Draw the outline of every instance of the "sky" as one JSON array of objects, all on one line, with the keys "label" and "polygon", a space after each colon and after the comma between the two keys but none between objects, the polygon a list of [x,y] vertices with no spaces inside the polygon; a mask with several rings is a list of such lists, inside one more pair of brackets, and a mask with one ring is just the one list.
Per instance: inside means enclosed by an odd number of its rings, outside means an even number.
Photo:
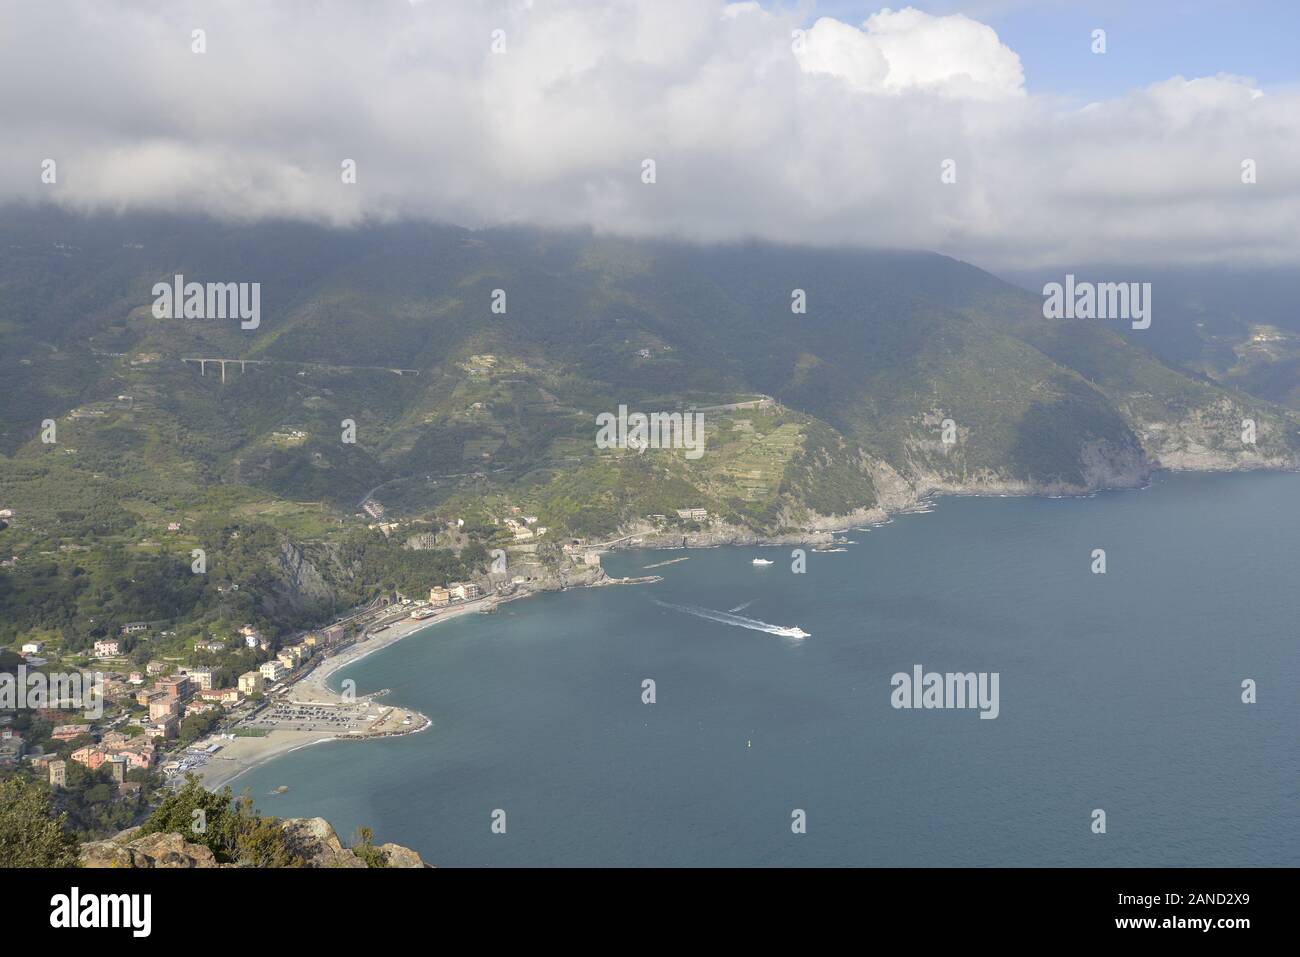
[{"label": "sky", "polygon": [[[1086,100],[1112,96],[1177,75],[1192,77],[1224,73],[1250,76],[1268,86],[1300,83],[1300,59],[1294,38],[1300,35],[1300,4],[1289,0],[1184,0],[1174,3],[1157,0],[1108,0],[1104,2],[1061,2],[1057,0],[990,0],[971,2],[913,0],[910,6],[936,16],[960,13],[990,25],[1023,62],[1027,84],[1033,90]],[[771,10],[787,6],[856,24],[880,8],[879,4],[825,0],[804,6],[764,3]],[[1106,28],[1110,42],[1105,58],[1095,57],[1080,37],[1089,37],[1093,28]]]},{"label": "sky", "polygon": [[992,269],[1082,268],[1097,261],[1179,265],[1292,266],[1300,256],[1300,81],[1294,49],[1300,3],[934,1],[892,7],[841,0],[725,3],[714,0],[232,0],[219,4],[182,0],[0,0],[0,202],[51,203],[79,212],[174,211],[241,220],[287,216],[341,227],[413,217],[474,227],[525,224],[712,242],[758,238],[788,243],[931,249]]}]

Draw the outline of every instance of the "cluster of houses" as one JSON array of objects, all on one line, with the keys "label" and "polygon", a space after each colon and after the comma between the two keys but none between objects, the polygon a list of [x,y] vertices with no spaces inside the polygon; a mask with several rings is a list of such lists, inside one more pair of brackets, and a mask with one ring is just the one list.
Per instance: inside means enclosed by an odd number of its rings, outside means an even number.
[{"label": "cluster of houses", "polygon": [[[70,756],[72,760],[92,770],[108,766],[114,780],[120,785],[124,783],[126,771],[134,769],[147,770],[153,766],[157,759],[156,747],[152,738],[146,733],[132,737],[117,731],[110,731],[102,736],[99,742],[76,749]],[[49,764],[49,778],[51,786],[60,787],[66,783],[66,764],[61,760],[51,760]],[[70,732],[73,727],[77,732],[73,737],[86,733],[88,727],[84,725],[65,726]]]},{"label": "cluster of houses", "polygon": [[[126,772],[132,769],[149,769],[156,761],[155,744],[144,734],[133,737],[114,731],[104,735],[101,742],[79,748],[71,754],[71,759],[93,769],[108,767],[116,786],[115,800],[123,800],[140,796],[144,786],[140,782],[125,781]],[[29,759],[34,770],[47,775],[50,785],[55,788],[66,788],[68,762],[55,753],[31,755]],[[83,724],[55,726],[55,738],[67,740],[89,733],[91,726]],[[21,755],[21,737],[6,728],[0,735],[0,749],[16,747]]]},{"label": "cluster of houses", "polygon": [[[299,667],[319,649],[342,635],[342,627],[331,627],[319,633],[308,634],[298,643],[286,646],[277,653],[276,657],[261,664],[257,670],[244,673],[238,679],[238,688],[241,693],[248,694],[259,693],[267,686],[279,681]],[[251,641],[256,634],[259,647],[266,648],[258,633],[249,626],[245,626],[245,641]]]},{"label": "cluster of houses", "polygon": [[529,541],[542,536],[549,530],[545,527],[535,527],[538,520],[536,516],[526,515],[521,515],[520,519],[504,518],[504,524],[510,528],[516,542]]},{"label": "cluster of houses", "polygon": [[[327,640],[326,636],[313,634],[305,637],[302,642],[285,648],[274,658],[241,675],[234,688],[217,688],[212,668],[179,666],[172,674],[169,666],[159,661],[149,661],[144,673],[134,672],[123,682],[120,675],[107,676],[106,695],[134,688],[134,702],[148,708],[148,720],[142,722],[142,735],[129,739],[117,732],[106,733],[100,742],[80,748],[70,758],[93,769],[115,762],[126,762],[125,767],[150,767],[154,760],[154,738],[172,739],[178,734],[180,719],[187,715],[235,707],[244,697],[261,693],[265,687],[293,671]],[[57,725],[54,730],[55,739],[66,740],[89,732],[88,724]],[[246,625],[240,632],[250,647],[267,647],[256,628]],[[209,651],[224,650],[225,642],[210,640],[197,643],[196,648]],[[114,765],[114,777],[119,775]]]},{"label": "cluster of houses", "polygon": [[[117,657],[123,653],[123,643],[117,638],[99,639],[94,644],[94,657],[99,658],[106,658]],[[119,628],[121,635],[126,636],[148,632],[151,626],[150,622],[140,621],[126,623]],[[170,633],[164,631],[164,636]]]},{"label": "cluster of houses", "polygon": [[[691,508],[675,509],[675,516],[682,521],[705,522],[709,519],[707,509],[696,507]],[[648,516],[653,523],[661,526],[668,523],[668,515],[655,513]]]},{"label": "cluster of houses", "polygon": [[[150,674],[160,674],[151,687],[139,687],[135,694],[136,703],[148,708],[148,721],[144,726],[145,733],[153,737],[171,738],[176,736],[181,718],[190,713],[199,713],[221,705],[226,693],[212,689],[212,672],[207,669],[180,669],[176,675],[160,675],[166,667],[159,662],[149,662],[148,669]],[[130,679],[133,684],[143,685],[143,676],[138,672],[133,672]],[[238,703],[237,692],[230,704]]]},{"label": "cluster of houses", "polygon": [[[143,787],[140,783],[125,781],[126,772],[133,769],[149,769],[156,762],[156,745],[146,732],[132,737],[117,731],[105,733],[99,742],[85,745],[72,752],[70,759],[91,769],[108,767],[117,787],[116,799],[120,800],[138,795]],[[38,749],[27,757],[35,771],[48,775],[51,786],[61,788],[67,785],[67,763],[57,752],[41,753]],[[0,764],[13,765],[24,756],[25,747],[22,736],[11,728],[0,729]],[[61,724],[54,726],[52,736],[58,741],[69,741],[92,733],[91,724]]]},{"label": "cluster of houses", "polygon": [[259,630],[250,624],[245,624],[240,630],[240,634],[247,648],[266,650],[269,648],[269,642],[264,638]]},{"label": "cluster of houses", "polygon": [[285,651],[281,653],[275,658],[262,663],[256,672],[247,672],[240,676],[240,681],[246,685],[260,691],[257,679],[261,679],[262,687],[278,682],[295,669],[299,659]]},{"label": "cluster of houses", "polygon": [[[256,669],[240,675],[236,687],[217,688],[214,669],[199,665],[177,665],[151,659],[142,671],[102,672],[104,698],[118,701],[131,700],[148,711],[147,720],[136,721],[144,732],[132,741],[136,743],[175,737],[184,715],[235,706],[246,696],[261,693],[266,686],[284,678],[325,647],[343,639],[346,629],[339,623],[308,634],[294,644],[285,646]],[[127,749],[112,744],[115,738],[107,735],[103,742],[79,750],[71,759],[95,768]],[[0,765],[24,757],[22,737],[0,721]],[[246,623],[234,637],[236,646],[241,639],[247,649],[269,652],[272,646],[256,626]],[[106,659],[122,657],[126,643],[119,638],[105,638],[94,642],[94,656]],[[88,724],[56,724],[54,738],[64,741],[92,731]],[[217,654],[227,651],[232,641],[211,637],[195,642],[195,651]],[[461,600],[479,596],[478,585],[454,583],[444,592]],[[46,643],[37,639],[22,643],[21,654],[30,658],[45,653]],[[133,634],[150,629],[151,622],[131,622],[121,627],[122,633]],[[63,716],[56,708],[45,716],[56,722]]]},{"label": "cluster of houses", "polygon": [[23,756],[25,749],[25,742],[21,735],[11,728],[5,727],[0,732],[0,766],[16,765]]},{"label": "cluster of houses", "polygon": [[[206,712],[216,708],[229,709],[238,704],[244,697],[261,693],[266,686],[280,680],[300,666],[329,636],[327,628],[326,633],[308,635],[300,643],[284,648],[273,658],[239,677],[235,688],[216,688],[212,668],[197,666],[179,666],[174,669],[160,661],[149,661],[144,673],[136,671],[123,681],[121,675],[106,675],[106,695],[110,697],[124,692],[133,694],[137,704],[148,708],[148,721],[142,725],[146,737],[169,739],[177,736],[180,720],[187,715]],[[247,648],[266,651],[271,646],[259,630],[247,623],[238,633]],[[107,639],[95,643],[96,656],[111,657],[121,652],[117,639]],[[227,648],[227,641],[207,639],[195,643],[196,651],[221,652]]]},{"label": "cluster of houses", "polygon": [[476,599],[482,596],[482,591],[479,585],[471,583],[454,582],[445,586],[435,586],[430,589],[429,598],[429,604],[435,607],[445,606],[452,603]]},{"label": "cluster of houses", "polygon": [[[26,760],[56,788],[67,787],[69,761],[93,770],[108,768],[117,784],[117,800],[141,794],[142,784],[125,780],[127,771],[134,769],[148,770],[160,762],[165,742],[178,736],[181,718],[191,714],[231,708],[298,669],[308,658],[344,638],[345,627],[336,624],[309,634],[252,670],[239,676],[236,687],[218,688],[215,669],[200,665],[176,665],[153,659],[140,671],[102,673],[104,698],[145,708],[148,713],[128,720],[139,728],[132,736],[115,729],[99,735],[96,726],[84,721],[73,723],[74,714],[57,708],[40,709],[40,714],[53,724],[51,736],[56,742],[80,744],[65,759],[36,747],[30,754],[23,736],[0,717],[0,767]],[[234,639],[250,649],[270,651],[270,644],[252,624],[243,626]],[[119,658],[126,643],[116,637],[95,641],[94,652],[99,658]],[[479,596],[477,585],[454,583],[443,592],[460,600]],[[195,643],[196,652],[220,653],[228,649],[231,641],[209,638]],[[45,642],[33,640],[22,644],[22,653],[28,657],[44,654]],[[149,622],[131,622],[121,629],[127,635],[149,629]]]}]

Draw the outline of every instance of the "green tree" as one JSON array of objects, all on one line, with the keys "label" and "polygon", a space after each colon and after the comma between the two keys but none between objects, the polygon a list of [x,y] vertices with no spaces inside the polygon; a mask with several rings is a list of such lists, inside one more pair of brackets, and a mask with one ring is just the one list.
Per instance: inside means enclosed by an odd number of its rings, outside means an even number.
[{"label": "green tree", "polygon": [[141,834],[156,833],[178,833],[188,841],[205,845],[221,860],[228,862],[237,858],[237,820],[232,804],[232,793],[228,786],[218,793],[206,791],[193,775],[187,775],[185,782],[180,788],[167,795],[159,806],[141,827]]},{"label": "green tree", "polygon": [[71,867],[77,864],[77,843],[65,829],[66,815],[56,814],[52,805],[48,787],[16,776],[0,783],[0,867]]},{"label": "green tree", "polygon": [[357,828],[354,842],[350,849],[370,868],[382,868],[388,866],[387,858],[381,850],[373,845],[373,829],[367,826],[361,826]]},{"label": "green tree", "polygon": [[303,865],[303,860],[292,852],[287,843],[284,832],[275,818],[259,816],[252,808],[251,798],[246,796],[237,801],[237,812],[239,816],[240,826],[237,838],[238,857],[241,862],[258,867],[297,867]]},{"label": "green tree", "polygon": [[141,833],[167,832],[180,834],[188,841],[206,845],[221,862],[238,862],[260,867],[281,867],[300,866],[303,862],[288,846],[283,832],[275,818],[259,815],[253,807],[251,798],[245,795],[236,800],[228,786],[217,793],[206,791],[193,775],[187,775],[185,783],[166,798],[142,826]]},{"label": "green tree", "polygon": [[182,721],[179,729],[178,742],[181,747],[187,746],[208,733],[219,724],[221,716],[220,710],[213,710],[206,712],[188,714]]}]

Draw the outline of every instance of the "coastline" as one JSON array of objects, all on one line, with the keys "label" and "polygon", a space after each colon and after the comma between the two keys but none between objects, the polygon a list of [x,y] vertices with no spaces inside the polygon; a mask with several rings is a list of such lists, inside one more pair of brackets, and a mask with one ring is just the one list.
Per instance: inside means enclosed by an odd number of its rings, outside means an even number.
[{"label": "coastline", "polygon": [[[301,748],[332,741],[363,741],[377,737],[401,736],[419,733],[431,727],[432,722],[427,716],[406,708],[417,724],[409,729],[383,732],[343,733],[275,729],[260,737],[239,737],[223,742],[223,747],[205,765],[193,771],[205,788],[214,790],[231,783],[246,772],[273,759]],[[474,613],[497,602],[493,599],[483,599],[443,611],[433,618],[420,621],[404,619],[394,623],[385,631],[364,641],[359,641],[337,654],[323,659],[319,664],[283,690],[283,700],[292,703],[339,705],[343,697],[328,687],[328,679],[338,671],[415,634],[431,629],[439,623]],[[363,695],[357,700],[366,700],[369,696]]]},{"label": "coastline", "polygon": [[1146,490],[1162,476],[1187,474],[1202,475],[1265,472],[1300,472],[1296,465],[1249,465],[1236,467],[1182,468],[1155,466],[1116,481],[1080,486],[1012,480],[954,484],[932,479],[912,485],[890,470],[888,476],[876,475],[882,495],[874,505],[838,515],[816,515],[805,525],[789,532],[764,535],[743,527],[719,524],[700,531],[669,533],[660,528],[639,523],[619,530],[621,537],[602,547],[602,551],[702,549],[723,546],[792,546],[829,544],[848,531],[891,523],[896,516],[926,512],[941,498],[1087,498],[1105,492]]},{"label": "coastline", "polygon": [[[763,550],[730,548],[694,554],[655,590],[606,595],[597,591],[519,607],[505,639],[476,647],[486,621],[463,625],[442,647],[405,647],[376,664],[371,687],[389,683],[376,672],[419,674],[420,696],[401,688],[407,702],[438,715],[439,734],[399,747],[303,753],[245,776],[264,811],[365,822],[383,805],[386,839],[409,845],[443,866],[491,866],[496,850],[489,838],[451,836],[457,820],[486,805],[481,798],[519,788],[516,805],[546,808],[552,827],[578,794],[606,803],[628,787],[629,775],[608,775],[645,736],[642,712],[620,715],[590,734],[590,714],[609,715],[604,689],[624,673],[662,675],[665,661],[676,663],[696,683],[675,692],[694,709],[671,740],[673,752],[696,762],[677,778],[692,806],[709,808],[720,798],[735,803],[754,791],[748,774],[757,748],[775,788],[790,777],[789,763],[776,760],[791,739],[787,709],[760,720],[751,716],[752,688],[780,687],[797,675],[802,716],[829,700],[827,731],[818,728],[817,778],[824,794],[837,794],[844,762],[833,746],[848,729],[859,755],[896,753],[899,730],[864,723],[862,715],[887,703],[860,698],[858,688],[885,687],[884,674],[973,647],[989,663],[1032,660],[1044,680],[1036,681],[1033,705],[1003,696],[1002,721],[925,726],[901,716],[900,724],[922,748],[937,734],[957,746],[992,727],[1013,729],[1028,743],[1042,737],[1028,716],[1055,715],[1061,685],[1084,680],[1114,703],[1131,705],[1125,719],[1107,726],[1135,759],[1150,754],[1135,719],[1158,711],[1168,728],[1186,725],[1179,675],[1154,683],[1169,693],[1158,710],[1133,693],[1195,634],[1199,674],[1226,674],[1231,697],[1238,670],[1225,657],[1220,618],[1209,616],[1203,629],[1186,632],[1203,607],[1165,629],[1171,586],[1199,579],[1185,573],[1203,558],[1200,515],[1222,529],[1251,529],[1237,537],[1248,555],[1255,535],[1296,489],[1295,475],[1255,476],[1164,475],[1145,491],[1137,489],[1069,500],[997,498],[942,499],[928,520],[918,516],[860,536],[848,555],[813,570],[817,596],[780,566],[750,573],[749,557]],[[1153,563],[1169,573],[1144,583],[1145,571],[1123,577],[1130,596],[1151,596],[1137,607],[1126,599],[1107,620],[1063,614],[1090,605],[1087,551],[1095,537],[1132,562],[1155,553],[1177,555],[1182,566]],[[604,816],[596,833],[575,826],[559,839],[509,851],[516,866],[577,862],[598,851],[616,866],[644,855],[647,843],[629,837],[617,814]],[[757,597],[753,608],[736,612],[762,621],[801,625],[816,636],[799,646],[762,634],[648,609],[652,597],[722,610]],[[1108,650],[1133,648],[1132,634],[1151,634],[1160,642],[1125,686],[1111,691],[1111,668],[1075,668],[1090,655],[1088,635],[1104,633]],[[945,575],[956,602],[980,601],[955,627],[966,640],[952,643],[950,605],[902,604],[935,561],[969,576]],[[968,772],[996,759],[1026,784],[1051,780],[1051,774],[986,735],[965,766]],[[676,833],[672,807],[648,817],[660,831],[667,862],[683,864],[696,845]],[[403,795],[435,791],[447,812],[433,818],[414,802],[383,801],[388,782],[401,782]],[[646,551],[607,555],[607,572],[616,576],[670,556]],[[721,667],[739,667],[723,719],[708,694]],[[1001,612],[1021,596],[1034,596],[1035,616],[1009,632]],[[908,808],[909,783],[897,775],[882,806]],[[864,771],[851,785],[870,802],[879,778]],[[1060,639],[1035,641],[1051,622],[1071,620],[1070,631]],[[1285,618],[1286,593],[1270,589],[1272,610]],[[749,853],[757,860],[769,850],[758,829]],[[719,733],[700,733],[697,719],[725,721]],[[851,655],[861,656],[862,669],[846,676],[840,668]],[[1089,706],[1075,710],[1068,723],[1087,728]],[[722,853],[732,836],[724,834],[700,853]],[[270,789],[285,783],[293,789],[278,803],[269,798]],[[989,558],[1016,555],[1013,575]],[[1226,733],[1214,741],[1230,754],[1236,734]],[[899,817],[915,823],[924,845],[925,815]],[[1078,753],[1106,763],[1085,740]],[[1145,612],[1140,627],[1125,613],[1135,606]],[[1009,786],[997,799],[1014,802],[1018,790]],[[949,807],[962,808],[963,795],[948,795]],[[596,675],[586,670],[594,660],[607,663]],[[1223,672],[1202,669],[1206,661],[1223,665]],[[1242,526],[1236,520],[1248,513],[1257,522]],[[586,746],[581,755],[571,756],[573,742]],[[1174,540],[1158,532],[1187,530]],[[960,658],[956,667],[985,667]],[[718,761],[730,774],[710,774]],[[1045,592],[1039,586],[1054,581],[1059,589]],[[1272,661],[1284,647],[1270,644]],[[1212,800],[1204,819],[1215,819]],[[999,536],[1014,529],[1013,543]],[[1205,729],[1190,728],[1188,741]]]},{"label": "coastline", "polygon": [[[326,658],[283,690],[284,699],[289,702],[337,705],[343,698],[328,687],[328,679],[337,672],[404,639],[446,621],[496,605],[525,598],[549,589],[528,589],[504,598],[491,597],[442,610],[435,618],[419,621],[403,619],[393,623],[383,632]],[[766,536],[738,528],[687,536],[685,545],[651,535],[636,543],[624,542],[605,546],[601,550],[710,548],[719,546],[804,544],[811,545],[832,542],[835,535],[859,525],[873,525],[890,521],[894,515],[912,512],[927,499],[926,495],[892,503],[892,507],[875,506],[857,511],[848,516],[822,517],[814,525],[790,534]],[[194,772],[206,789],[214,790],[233,783],[246,772],[299,749],[332,741],[363,741],[381,734],[346,734],[276,729],[261,737],[241,737],[224,742],[222,750]],[[418,727],[391,734],[414,734],[425,730],[433,724],[428,717],[413,710],[409,713],[420,720]],[[591,587],[625,583],[601,575],[591,582],[574,583],[573,587]],[[660,576],[652,575],[646,579],[658,580]]]},{"label": "coastline", "polygon": [[[1021,483],[979,485],[962,487],[908,486],[906,494],[895,493],[870,508],[839,516],[817,516],[817,520],[799,531],[776,535],[761,535],[750,530],[727,526],[705,532],[670,535],[641,528],[615,543],[602,546],[601,551],[650,550],[678,550],[735,546],[810,545],[833,543],[837,535],[891,522],[895,516],[929,511],[935,499],[949,497],[1036,497],[1059,498],[1089,497],[1104,491],[1141,491],[1162,475],[1298,470],[1249,468],[1204,470],[1159,468],[1150,471],[1138,482],[1065,490],[1058,487],[1030,488]],[[410,709],[409,714],[419,722],[417,727],[377,733],[326,733],[277,729],[262,737],[242,737],[226,742],[221,751],[195,772],[204,786],[212,790],[230,784],[249,770],[298,749],[330,741],[361,741],[373,737],[415,734],[428,729],[432,723],[428,717]],[[284,701],[333,705],[342,702],[341,695],[328,687],[327,681],[333,674],[412,635],[431,629],[441,622],[553,589],[527,589],[505,598],[489,597],[441,611],[435,618],[421,621],[402,619],[390,625],[387,630],[326,659],[283,690]],[[636,582],[641,580],[611,580],[602,574],[593,581],[571,583],[573,588]]]}]

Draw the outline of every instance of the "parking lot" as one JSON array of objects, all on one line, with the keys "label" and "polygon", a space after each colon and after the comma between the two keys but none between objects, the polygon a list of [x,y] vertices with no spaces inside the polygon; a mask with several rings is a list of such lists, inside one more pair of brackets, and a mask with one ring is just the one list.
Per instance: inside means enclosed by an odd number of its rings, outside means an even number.
[{"label": "parking lot", "polygon": [[241,727],[275,730],[287,730],[317,732],[355,733],[367,730],[372,722],[379,717],[382,709],[369,707],[365,702],[335,705],[286,702],[273,703],[256,716],[242,723]]}]

